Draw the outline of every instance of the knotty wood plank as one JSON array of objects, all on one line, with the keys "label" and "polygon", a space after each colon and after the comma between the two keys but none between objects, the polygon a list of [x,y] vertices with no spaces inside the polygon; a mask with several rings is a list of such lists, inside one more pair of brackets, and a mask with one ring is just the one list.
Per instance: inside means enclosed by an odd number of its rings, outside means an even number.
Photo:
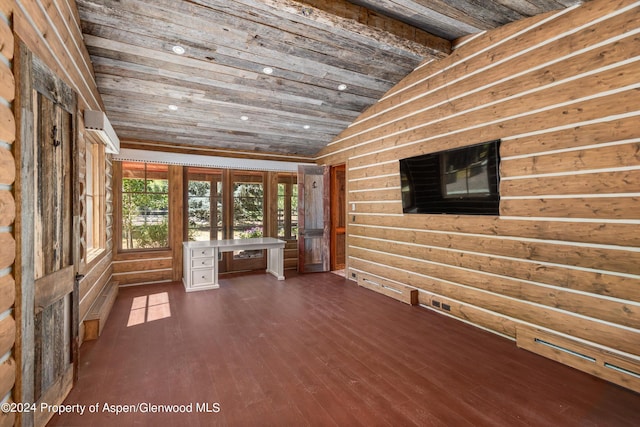
[{"label": "knotty wood plank", "polygon": [[103,281],[102,286],[105,280],[104,276],[110,276],[110,271],[112,270],[111,263],[111,252],[106,252],[103,257],[99,258],[91,267],[89,271],[84,271],[84,278],[81,279],[79,285],[79,291],[80,299],[85,298],[89,291],[99,280]]},{"label": "knotty wood plank", "polygon": [[6,190],[0,190],[0,226],[7,226],[12,225],[15,219],[16,211],[15,201],[13,197],[12,193]]},{"label": "knotty wood plank", "polygon": [[0,320],[0,354],[4,355],[8,352],[10,352],[13,347],[15,342],[16,324],[15,319],[11,316],[6,316],[4,319]]},{"label": "knotty wood plank", "polygon": [[16,290],[15,287],[15,280],[11,274],[7,274],[0,276],[0,312],[3,312],[12,307],[15,301]]},{"label": "knotty wood plank", "polygon": [[162,269],[164,270],[152,271],[141,271],[129,273],[114,273],[113,278],[118,281],[122,285],[141,283],[145,283],[161,281],[166,281],[171,280],[173,274],[172,269]]},{"label": "knotty wood plank", "polygon": [[3,104],[0,107],[0,140],[11,143],[15,140],[16,125],[13,113],[9,107]]},{"label": "knotty wood plank", "polygon": [[[640,322],[637,318],[638,310],[635,304],[630,304],[623,300],[612,300],[603,298],[594,291],[589,294],[572,292],[559,287],[550,287],[543,284],[528,283],[511,279],[506,277],[490,276],[443,266],[430,268],[425,266],[419,271],[432,277],[444,279],[450,282],[496,294],[555,308],[624,326],[638,329]],[[363,271],[370,272],[384,278],[400,283],[400,288],[412,274],[396,270],[403,265],[393,269],[373,264],[378,259],[373,257],[371,262],[367,262],[368,256],[361,251],[357,251],[363,258],[354,259]],[[429,279],[424,279],[427,284]],[[362,273],[358,275],[367,275]]]},{"label": "knotty wood plank", "polygon": [[[380,255],[380,244],[350,236],[348,242],[352,255],[371,260],[375,260],[384,265],[389,265],[393,259],[393,265],[411,271],[443,278],[455,273],[449,272],[447,266],[473,270],[469,272],[461,273],[471,278],[477,275],[474,270],[527,281],[532,280],[539,283],[627,299],[640,302],[639,290],[632,285],[635,279],[628,277],[596,271],[568,268],[561,264],[544,264],[522,260],[468,253],[458,253],[440,249],[417,247],[388,242],[384,252]],[[420,261],[425,259],[430,263],[424,263]]]},{"label": "knotty wood plank", "polygon": [[35,285],[35,312],[38,313],[55,302],[73,291],[74,273],[74,266],[70,265],[36,280]]},{"label": "knotty wood plank", "polygon": [[14,52],[14,43],[13,32],[8,22],[4,20],[0,20],[0,53],[6,58],[10,60],[13,58]]},{"label": "knotty wood plank", "polygon": [[631,143],[600,147],[591,147],[579,150],[543,155],[533,155],[529,157],[501,161],[500,170],[501,178],[550,173],[569,172],[598,169],[632,167],[640,164],[640,142]]},{"label": "knotty wood plank", "polygon": [[390,217],[380,216],[364,216],[358,217],[358,224],[368,225],[378,227],[406,228],[416,230],[431,230],[437,232],[447,232],[469,234],[492,235],[577,242],[593,243],[640,247],[640,237],[635,233],[636,225],[632,224],[610,223],[606,222],[591,224],[593,223],[557,221],[531,221],[482,216],[465,216],[462,222],[462,216],[452,215],[406,215]]},{"label": "knotty wood plank", "polygon": [[11,233],[6,232],[2,232],[0,235],[0,269],[6,268],[12,265],[15,259],[16,253],[15,255],[16,243]]},{"label": "knotty wood plank", "polygon": [[424,250],[438,249],[468,252],[477,254],[494,255],[551,263],[557,263],[561,259],[563,264],[567,265],[606,270],[616,272],[639,273],[637,266],[640,262],[640,254],[632,250],[628,250],[622,247],[614,248],[591,247],[557,242],[531,242],[514,239],[466,235],[454,235],[438,233],[381,228],[360,227],[356,224],[352,224],[350,231],[350,238],[359,236],[371,239],[376,239],[377,243],[368,243],[375,249],[382,250],[387,242],[398,243],[406,243],[413,246],[424,246]]},{"label": "knotty wood plank", "polygon": [[173,258],[152,258],[152,254],[148,254],[149,259],[144,259],[121,261],[113,264],[113,270],[116,274],[151,270],[172,268],[174,264]]},{"label": "knotty wood plank", "polygon": [[[393,176],[371,177],[370,179],[358,181],[353,181],[349,183],[349,192],[352,192],[352,197],[354,191],[361,190],[371,190],[376,189],[376,196],[380,193],[385,194],[388,192],[383,189],[390,188],[394,190],[399,190],[401,183],[401,179],[397,164],[393,168],[394,171]],[[387,199],[387,197],[382,197],[383,199]]]},{"label": "knotty wood plank", "polygon": [[15,360],[11,357],[10,357],[0,365],[0,393],[4,393],[5,395],[10,392],[17,376]]},{"label": "knotty wood plank", "polygon": [[13,11],[15,5],[13,0],[0,0],[0,10],[3,14],[4,16],[9,17],[10,17]]},{"label": "knotty wood plank", "polygon": [[[402,204],[398,197],[394,197],[395,203],[379,203],[379,201],[384,200],[381,198],[368,204],[360,203],[356,204],[356,209],[354,214],[364,213],[371,214],[369,213],[385,214],[402,215]],[[362,217],[358,217],[354,222],[359,222]],[[348,203],[356,200],[349,198]]]},{"label": "knotty wood plank", "polygon": [[[358,185],[349,190],[349,202],[380,201],[400,201],[400,184],[395,180],[389,180],[388,187],[396,187],[389,189],[382,188],[378,190],[372,182],[372,186],[367,189],[364,185],[360,185],[360,188],[364,188],[366,191],[357,192]],[[377,191],[371,191],[375,189]]]},{"label": "knotty wood plank", "polygon": [[500,196],[515,196],[548,195],[552,194],[559,195],[578,195],[618,193],[635,193],[640,192],[640,170],[631,170],[627,171],[621,171],[580,174],[571,174],[560,177],[550,177],[546,176],[511,180],[500,180]]},{"label": "knotty wood plank", "polygon": [[636,197],[620,197],[590,198],[584,197],[559,199],[542,197],[538,199],[514,200],[502,200],[500,204],[500,215],[531,217],[574,218],[629,220],[630,219],[640,219],[640,199]]},{"label": "knotty wood plank", "polygon": [[9,67],[3,61],[0,65],[0,96],[10,102],[14,100],[15,94],[15,82],[14,78],[13,73]]},{"label": "knotty wood plank", "polygon": [[602,122],[571,127],[543,133],[506,139],[501,142],[500,152],[502,157],[517,156],[540,153],[545,151],[559,150],[590,145],[629,140],[640,137],[640,130],[637,126],[637,115],[626,118],[603,120]]}]

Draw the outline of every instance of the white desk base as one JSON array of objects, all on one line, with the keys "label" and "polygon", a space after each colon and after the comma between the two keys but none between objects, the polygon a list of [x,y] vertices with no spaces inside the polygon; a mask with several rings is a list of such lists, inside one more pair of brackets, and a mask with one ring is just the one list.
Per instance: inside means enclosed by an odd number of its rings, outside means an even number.
[{"label": "white desk base", "polygon": [[285,241],[272,238],[253,238],[249,239],[215,240],[211,241],[192,241],[183,243],[183,284],[187,292],[219,288],[218,277],[218,261],[219,253],[243,250],[250,250],[267,249],[267,272],[273,275],[279,280],[284,280],[284,251]]}]

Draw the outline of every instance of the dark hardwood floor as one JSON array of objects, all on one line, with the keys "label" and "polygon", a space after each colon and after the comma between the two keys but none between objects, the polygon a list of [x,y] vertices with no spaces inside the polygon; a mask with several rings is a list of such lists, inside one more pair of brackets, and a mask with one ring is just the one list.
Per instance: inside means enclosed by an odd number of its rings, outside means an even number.
[{"label": "dark hardwood floor", "polygon": [[[254,274],[223,278],[220,289],[187,294],[180,283],[122,288],[101,338],[81,346],[80,379],[65,403],[87,405],[85,415],[70,414],[53,417],[50,426],[484,426],[640,426],[640,395],[515,347],[516,343],[420,307],[411,307],[355,285],[341,277],[328,273],[303,275],[287,272],[287,281],[278,281],[270,275]],[[139,405],[138,411],[160,410],[149,405],[182,405],[186,413],[141,412],[116,414],[105,410],[104,405]],[[96,413],[88,413],[91,405],[98,404]]]}]

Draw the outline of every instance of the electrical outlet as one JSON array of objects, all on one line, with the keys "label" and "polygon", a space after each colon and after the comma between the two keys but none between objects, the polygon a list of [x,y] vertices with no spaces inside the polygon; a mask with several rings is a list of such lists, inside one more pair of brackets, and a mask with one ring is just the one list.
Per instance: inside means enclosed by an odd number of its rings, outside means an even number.
[{"label": "electrical outlet", "polygon": [[435,300],[432,300],[432,305],[438,308],[442,307],[441,306],[440,302]]},{"label": "electrical outlet", "polygon": [[446,304],[443,303],[442,305],[442,309],[447,310],[445,311],[450,311],[451,308],[450,305]]}]

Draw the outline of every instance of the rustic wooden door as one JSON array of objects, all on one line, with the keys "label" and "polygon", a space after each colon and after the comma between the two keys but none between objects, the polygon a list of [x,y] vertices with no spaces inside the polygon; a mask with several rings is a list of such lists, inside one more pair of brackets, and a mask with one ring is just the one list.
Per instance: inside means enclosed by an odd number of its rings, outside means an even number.
[{"label": "rustic wooden door", "polygon": [[298,177],[298,213],[299,227],[298,250],[299,255],[298,272],[320,272],[329,270],[330,253],[329,246],[330,237],[329,194],[329,168],[320,166],[299,166]]},{"label": "rustic wooden door", "polygon": [[20,66],[25,77],[20,86],[21,140],[18,154],[21,160],[20,187],[20,272],[19,313],[21,325],[19,336],[19,356],[22,374],[19,387],[20,401],[36,403],[34,413],[22,414],[21,425],[44,426],[51,416],[51,411],[41,411],[43,404],[60,404],[72,388],[77,365],[78,331],[78,295],[73,245],[73,142],[76,105],[74,92],[60,80],[42,63],[21,48]]}]

